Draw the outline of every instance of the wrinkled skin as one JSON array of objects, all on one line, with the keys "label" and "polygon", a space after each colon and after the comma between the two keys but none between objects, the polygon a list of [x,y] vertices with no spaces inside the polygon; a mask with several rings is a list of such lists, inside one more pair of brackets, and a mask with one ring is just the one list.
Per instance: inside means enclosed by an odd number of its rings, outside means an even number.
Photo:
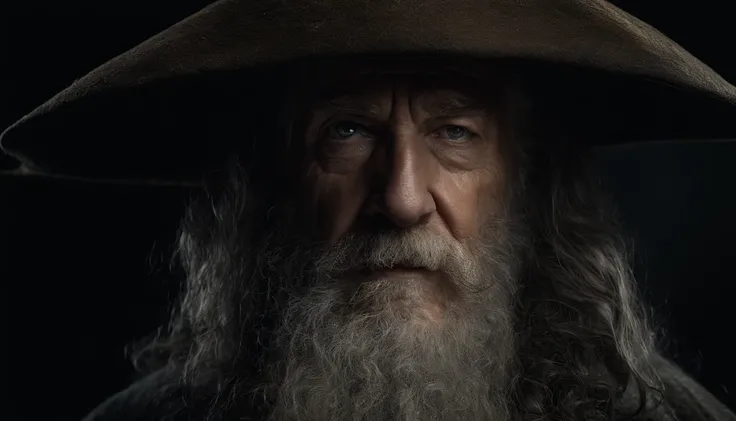
[{"label": "wrinkled skin", "polygon": [[[506,394],[514,351],[512,303],[517,269],[514,244],[518,235],[510,229],[510,190],[503,151],[504,119],[490,85],[475,91],[445,75],[429,75],[373,70],[367,77],[363,68],[355,73],[343,71],[304,96],[294,145],[296,192],[293,220],[286,216],[276,230],[292,227],[282,236],[286,243],[301,243],[299,257],[286,257],[277,272],[303,261],[317,262],[310,278],[297,283],[308,286],[306,292],[291,294],[273,338],[277,348],[285,351],[285,357],[271,363],[270,386],[276,389],[273,419],[292,419],[305,416],[315,419],[490,419],[501,421],[507,417]],[[276,244],[269,244],[270,251],[283,249]]]},{"label": "wrinkled skin", "polygon": [[[423,83],[413,83],[409,77],[393,77],[367,86],[356,84],[349,88],[350,78],[346,77],[337,96],[321,96],[309,110],[304,136],[306,152],[302,171],[306,195],[304,209],[314,217],[317,238],[335,242],[356,228],[376,228],[408,231],[415,229],[426,230],[471,253],[489,216],[499,213],[505,185],[505,167],[499,144],[502,140],[499,121],[490,98],[480,98],[458,89],[441,88]],[[428,299],[412,310],[439,323],[444,302],[441,275],[427,268],[396,267],[352,275],[356,278],[394,280],[398,282],[417,281],[427,293]]]},{"label": "wrinkled skin", "polygon": [[215,194],[192,206],[183,225],[179,249],[188,275],[186,292],[169,337],[150,344],[150,349],[170,356],[169,364],[181,366],[185,383],[217,391],[218,401],[203,401],[216,415],[240,415],[254,408],[273,420],[425,420],[610,419],[614,397],[630,383],[645,391],[658,386],[649,361],[653,337],[639,306],[623,242],[584,166],[585,151],[570,147],[535,114],[527,111],[525,93],[510,79],[468,63],[355,66],[348,62],[297,70],[285,100],[283,128],[270,120],[256,122],[256,139],[278,151],[272,160],[267,151],[255,155],[261,165],[244,170],[239,164],[225,185],[213,183]]}]

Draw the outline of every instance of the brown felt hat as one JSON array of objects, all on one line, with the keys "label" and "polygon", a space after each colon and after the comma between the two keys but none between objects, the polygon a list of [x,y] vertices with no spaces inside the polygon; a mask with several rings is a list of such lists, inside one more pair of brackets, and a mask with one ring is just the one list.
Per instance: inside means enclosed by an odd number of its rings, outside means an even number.
[{"label": "brown felt hat", "polygon": [[277,86],[279,71],[301,61],[322,57],[445,56],[501,61],[535,84],[542,96],[560,111],[559,118],[576,122],[591,143],[602,144],[681,138],[724,138],[736,136],[736,88],[667,37],[631,15],[602,0],[220,0],[95,69],[3,132],[1,148],[21,161],[26,172],[104,180],[160,180],[178,182],[198,179],[230,147],[217,136],[218,119],[236,104],[249,103],[251,107],[267,109],[268,86]]}]

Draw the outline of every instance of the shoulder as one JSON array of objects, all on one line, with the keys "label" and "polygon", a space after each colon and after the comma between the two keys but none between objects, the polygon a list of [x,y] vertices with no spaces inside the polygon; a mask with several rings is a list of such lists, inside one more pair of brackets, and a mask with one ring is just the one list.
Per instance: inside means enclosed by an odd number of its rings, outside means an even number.
[{"label": "shoulder", "polygon": [[736,421],[736,415],[707,390],[673,362],[661,356],[657,356],[652,360],[664,386],[664,397],[666,402],[674,411],[678,421]]},{"label": "shoulder", "polygon": [[126,421],[130,420],[149,421],[177,420],[190,418],[185,415],[189,410],[185,393],[174,370],[169,368],[160,370],[145,377],[135,382],[127,388],[113,395],[103,402],[85,417],[82,421]]}]

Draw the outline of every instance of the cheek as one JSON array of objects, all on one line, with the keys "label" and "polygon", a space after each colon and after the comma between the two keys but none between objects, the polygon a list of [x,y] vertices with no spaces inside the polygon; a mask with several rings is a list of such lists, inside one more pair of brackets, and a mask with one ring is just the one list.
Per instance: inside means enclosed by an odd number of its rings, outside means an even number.
[{"label": "cheek", "polygon": [[503,172],[497,169],[485,171],[478,184],[479,186],[477,198],[477,213],[480,224],[484,223],[488,218],[499,214],[505,203],[506,191],[506,180]]},{"label": "cheek", "polygon": [[325,173],[317,163],[311,165],[307,173],[305,191],[309,192],[306,203],[309,208],[304,210],[312,215],[318,239],[322,240],[333,241],[342,237],[348,232],[362,209],[368,190],[359,173],[334,174],[336,173]]},{"label": "cheek", "polygon": [[483,223],[490,217],[498,213],[503,203],[504,187],[504,171],[499,165],[475,169],[464,173],[445,174],[445,182],[441,184],[439,195],[443,197],[439,202],[446,204],[441,209],[445,210],[442,216],[455,238],[460,241],[464,241],[479,235]]},{"label": "cheek", "polygon": [[478,175],[477,213],[481,224],[488,218],[498,214],[506,203],[507,185],[506,168],[505,164],[497,153],[491,161],[492,163]]},{"label": "cheek", "polygon": [[475,236],[478,231],[478,210],[479,201],[478,182],[476,174],[470,173],[466,173],[459,176],[456,176],[442,184],[443,185],[439,194],[443,198],[437,202],[442,202],[446,205],[438,209],[440,216],[444,219],[448,226],[454,237],[461,242]]}]

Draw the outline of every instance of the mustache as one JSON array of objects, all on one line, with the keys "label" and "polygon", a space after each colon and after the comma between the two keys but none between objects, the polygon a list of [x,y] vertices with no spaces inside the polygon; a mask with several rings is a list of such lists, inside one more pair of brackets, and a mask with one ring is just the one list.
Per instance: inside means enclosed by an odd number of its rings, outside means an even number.
[{"label": "mustache", "polygon": [[353,271],[374,271],[401,267],[423,269],[444,273],[456,279],[475,275],[475,258],[457,242],[424,228],[413,228],[408,230],[392,231],[384,231],[376,233],[352,233],[326,248],[316,262],[316,269],[321,273],[336,276]]}]

